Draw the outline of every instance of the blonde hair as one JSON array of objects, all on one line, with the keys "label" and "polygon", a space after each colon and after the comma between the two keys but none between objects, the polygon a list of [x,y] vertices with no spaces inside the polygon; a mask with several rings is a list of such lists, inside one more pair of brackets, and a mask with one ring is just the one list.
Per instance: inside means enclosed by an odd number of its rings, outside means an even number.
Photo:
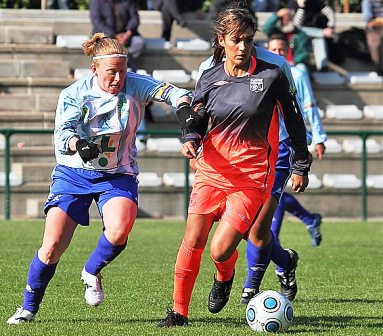
[{"label": "blonde hair", "polygon": [[122,55],[127,55],[128,53],[126,46],[115,39],[111,38],[107,35],[103,33],[95,33],[89,40],[85,41],[82,45],[83,50],[86,55],[93,58],[98,56],[119,54]]}]

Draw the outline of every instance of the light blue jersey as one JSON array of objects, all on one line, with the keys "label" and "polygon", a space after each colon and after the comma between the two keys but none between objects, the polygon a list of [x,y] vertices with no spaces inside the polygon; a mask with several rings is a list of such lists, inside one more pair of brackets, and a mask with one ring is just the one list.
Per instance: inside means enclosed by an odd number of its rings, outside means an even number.
[{"label": "light blue jersey", "polygon": [[[256,53],[256,58],[264,60],[269,63],[274,64],[281,68],[281,69],[288,79],[290,86],[290,90],[293,94],[297,94],[297,89],[293,79],[289,64],[287,62],[284,57],[269,51],[261,47],[254,46]],[[288,138],[289,136],[284,123],[283,116],[279,112],[279,140],[282,141]],[[200,64],[197,78],[197,82],[204,71],[210,68],[214,65],[213,55]],[[311,137],[308,131],[307,134],[307,143],[311,145]],[[298,102],[301,103],[299,99],[298,98]],[[302,107],[301,105],[301,110],[303,110]]]},{"label": "light blue jersey", "polygon": [[[125,81],[124,87],[120,93],[115,95],[102,91],[98,86],[96,76],[90,76],[74,83],[60,93],[56,115],[54,136],[55,140],[55,152],[57,163],[74,168],[102,171],[108,173],[122,173],[138,175],[138,167],[136,159],[137,151],[135,143],[137,129],[144,116],[145,107],[151,100],[164,102],[175,107],[179,97],[186,96],[192,97],[192,93],[188,90],[178,88],[167,82],[160,82],[150,77],[128,72]],[[100,145],[102,152],[95,160],[84,163],[77,152],[70,152],[69,141],[74,135]]]},{"label": "light blue jersey", "polygon": [[323,143],[327,140],[327,136],[322,124],[321,118],[316,103],[309,80],[306,74],[297,68],[293,66],[290,68],[295,84],[297,88],[297,96],[301,104],[302,108],[302,112],[305,119],[308,120],[311,128],[312,140],[313,144]]}]

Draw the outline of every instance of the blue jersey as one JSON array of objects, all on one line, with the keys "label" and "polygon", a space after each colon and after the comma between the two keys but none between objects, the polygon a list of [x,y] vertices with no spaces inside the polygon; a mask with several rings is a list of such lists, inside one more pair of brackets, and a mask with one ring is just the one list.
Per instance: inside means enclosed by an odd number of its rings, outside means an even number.
[{"label": "blue jersey", "polygon": [[321,118],[319,114],[318,108],[314,97],[309,79],[306,74],[297,68],[293,66],[290,68],[297,90],[297,97],[301,104],[302,110],[303,115],[306,120],[308,120],[311,128],[312,138],[314,144],[322,143],[327,140],[327,136],[322,124]]},{"label": "blue jersey", "polygon": [[[160,82],[150,77],[128,72],[126,76],[124,87],[116,96],[103,91],[98,87],[96,76],[90,76],[74,83],[60,93],[56,112],[55,129],[54,135],[55,139],[55,152],[57,163],[69,167],[100,171],[108,173],[121,173],[138,175],[136,140],[136,131],[144,115],[145,106],[151,101],[162,101],[175,107],[179,98],[186,95],[192,98],[191,91],[178,88],[168,82]],[[69,147],[69,141],[74,135],[98,144],[103,152],[95,159],[84,163],[77,152],[73,154]]]}]

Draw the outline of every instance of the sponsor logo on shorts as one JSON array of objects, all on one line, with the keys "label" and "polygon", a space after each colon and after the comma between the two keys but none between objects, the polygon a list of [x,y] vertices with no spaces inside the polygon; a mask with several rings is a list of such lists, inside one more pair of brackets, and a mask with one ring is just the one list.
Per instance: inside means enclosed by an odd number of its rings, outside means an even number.
[{"label": "sponsor logo on shorts", "polygon": [[247,224],[250,225],[251,223],[251,221],[244,215],[240,213],[237,213],[241,220]]}]

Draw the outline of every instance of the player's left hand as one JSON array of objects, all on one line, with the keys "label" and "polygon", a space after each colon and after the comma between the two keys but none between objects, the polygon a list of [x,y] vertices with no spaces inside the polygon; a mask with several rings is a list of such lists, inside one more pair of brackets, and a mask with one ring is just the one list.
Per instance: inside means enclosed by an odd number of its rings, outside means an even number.
[{"label": "player's left hand", "polygon": [[291,177],[292,183],[292,187],[293,191],[297,193],[304,192],[309,182],[308,176],[302,176],[294,174],[293,173]]},{"label": "player's left hand", "polygon": [[316,155],[319,160],[322,160],[323,158],[323,156],[325,152],[325,145],[323,143],[319,143],[315,145],[315,149]]}]

